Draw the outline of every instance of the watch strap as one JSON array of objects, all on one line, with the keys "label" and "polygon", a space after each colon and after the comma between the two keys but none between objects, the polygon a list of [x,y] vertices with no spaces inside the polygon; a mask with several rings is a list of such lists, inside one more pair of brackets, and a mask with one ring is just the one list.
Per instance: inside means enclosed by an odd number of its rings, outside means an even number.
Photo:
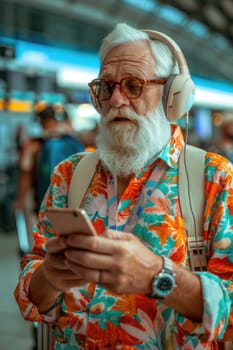
[{"label": "watch strap", "polygon": [[165,256],[161,257],[163,258],[163,270],[166,270],[170,272],[174,273],[173,270],[173,265],[172,260]]},{"label": "watch strap", "polygon": [[[175,278],[175,274],[173,270],[173,265],[172,260],[167,257],[163,256],[162,255],[163,261],[163,267],[161,271],[156,275],[155,275],[153,280],[152,283],[152,288],[153,292],[152,293],[149,297],[157,299],[163,299],[172,292],[175,287],[176,287]],[[167,286],[167,291],[166,288],[166,284]],[[165,287],[164,289],[164,285],[165,283]]]}]

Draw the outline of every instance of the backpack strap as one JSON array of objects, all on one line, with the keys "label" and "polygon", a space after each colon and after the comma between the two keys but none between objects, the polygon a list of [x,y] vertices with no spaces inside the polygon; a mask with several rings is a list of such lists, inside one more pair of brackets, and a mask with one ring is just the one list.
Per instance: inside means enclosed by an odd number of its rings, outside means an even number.
[{"label": "backpack strap", "polygon": [[[196,270],[206,268],[207,263],[203,247],[203,240],[202,227],[204,207],[204,195],[205,191],[204,186],[204,177],[205,157],[206,151],[190,145],[186,145],[181,152],[179,163],[178,182],[179,197],[181,208],[181,212],[184,219],[186,230],[188,237],[188,248],[192,270]],[[95,173],[96,167],[98,160],[98,152],[89,152],[79,162],[74,171],[69,188],[68,201],[68,206],[72,208],[79,207],[82,200]]]},{"label": "backpack strap", "polygon": [[[202,237],[202,221],[204,206],[204,160],[206,151],[190,145],[186,145],[180,155],[178,179],[179,197],[181,205],[181,211],[184,218],[188,235],[192,236],[195,232],[200,237]],[[79,206],[84,195],[93,177],[98,160],[98,156],[97,152],[89,152],[79,162],[74,171],[69,188],[68,201],[68,206],[74,208]],[[78,186],[78,181],[82,185]]]},{"label": "backpack strap", "polygon": [[204,179],[205,157],[206,151],[190,145],[186,145],[181,152],[179,163],[178,184],[179,197],[182,215],[184,219],[186,230],[188,237],[188,246],[191,268],[195,271],[206,269],[207,263],[204,247],[203,236],[203,223],[204,203],[205,205],[204,196],[205,190],[204,183]]},{"label": "backpack strap", "polygon": [[204,177],[205,157],[206,151],[196,147],[190,145],[186,145],[181,152],[179,164],[178,183],[179,197],[181,205],[182,216],[184,217],[186,229],[188,235],[192,235],[196,232],[196,236],[202,237],[202,223],[204,207],[204,195],[205,191],[204,186]]},{"label": "backpack strap", "polygon": [[84,196],[95,173],[97,163],[99,159],[98,154],[97,152],[89,152],[91,153],[86,153],[86,155],[80,160],[73,173],[69,189],[68,196],[68,207],[75,208],[79,207]]}]

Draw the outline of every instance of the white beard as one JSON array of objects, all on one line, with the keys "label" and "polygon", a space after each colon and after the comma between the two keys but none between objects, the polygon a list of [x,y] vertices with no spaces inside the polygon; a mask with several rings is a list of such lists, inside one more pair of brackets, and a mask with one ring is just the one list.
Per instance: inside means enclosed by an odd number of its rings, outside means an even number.
[{"label": "white beard", "polygon": [[[171,136],[171,132],[170,125],[164,113],[162,105],[161,103],[156,109],[151,111],[145,116],[136,114],[132,109],[125,107],[121,109],[112,108],[108,114],[101,118],[99,133],[97,139],[97,146],[100,158],[109,169],[114,176],[127,176],[135,173],[143,167],[147,161],[162,150],[169,141]],[[120,115],[131,120],[132,122],[109,123],[115,118]]]}]

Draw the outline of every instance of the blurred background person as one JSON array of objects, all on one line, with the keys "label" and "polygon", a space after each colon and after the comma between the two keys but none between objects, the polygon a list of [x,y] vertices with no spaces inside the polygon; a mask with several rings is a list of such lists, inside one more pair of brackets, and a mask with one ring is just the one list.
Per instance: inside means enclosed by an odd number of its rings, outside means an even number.
[{"label": "blurred background person", "polygon": [[40,204],[49,184],[50,179],[50,175],[54,167],[63,159],[74,153],[81,152],[85,150],[84,146],[73,132],[71,123],[67,112],[61,105],[48,105],[44,103],[39,103],[35,109],[36,119],[37,117],[42,128],[42,133],[41,137],[29,138],[22,147],[19,160],[19,174],[16,198],[13,204],[14,210],[24,209],[27,223],[31,227],[34,221],[34,217],[33,212],[37,214]]},{"label": "blurred background person", "polygon": [[26,141],[26,132],[24,126],[25,125],[19,124],[16,129],[15,135],[15,139],[16,149],[19,155],[21,153],[23,146]]},{"label": "blurred background person", "polygon": [[95,124],[93,128],[89,130],[83,130],[77,133],[78,138],[85,147],[85,150],[88,152],[97,150],[96,149],[96,138],[98,134],[99,128],[99,123],[97,122],[95,122]]},{"label": "blurred background person", "polygon": [[221,114],[222,120],[219,127],[218,134],[216,138],[212,139],[212,141],[203,145],[204,148],[210,152],[214,152],[222,155],[228,159],[233,163],[233,111],[228,111],[230,112],[225,112]]}]

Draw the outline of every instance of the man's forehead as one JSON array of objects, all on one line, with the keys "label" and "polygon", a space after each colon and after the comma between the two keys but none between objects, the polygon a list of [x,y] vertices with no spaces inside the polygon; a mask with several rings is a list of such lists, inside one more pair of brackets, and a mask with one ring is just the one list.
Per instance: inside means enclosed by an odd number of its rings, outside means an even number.
[{"label": "man's forehead", "polygon": [[138,41],[136,42],[129,42],[117,45],[110,49],[106,55],[104,60],[102,64],[102,69],[100,70],[107,69],[108,65],[121,64],[127,64],[127,62],[130,64],[137,64],[148,66],[153,66],[154,68],[155,61],[153,56],[149,45],[147,41]]}]

